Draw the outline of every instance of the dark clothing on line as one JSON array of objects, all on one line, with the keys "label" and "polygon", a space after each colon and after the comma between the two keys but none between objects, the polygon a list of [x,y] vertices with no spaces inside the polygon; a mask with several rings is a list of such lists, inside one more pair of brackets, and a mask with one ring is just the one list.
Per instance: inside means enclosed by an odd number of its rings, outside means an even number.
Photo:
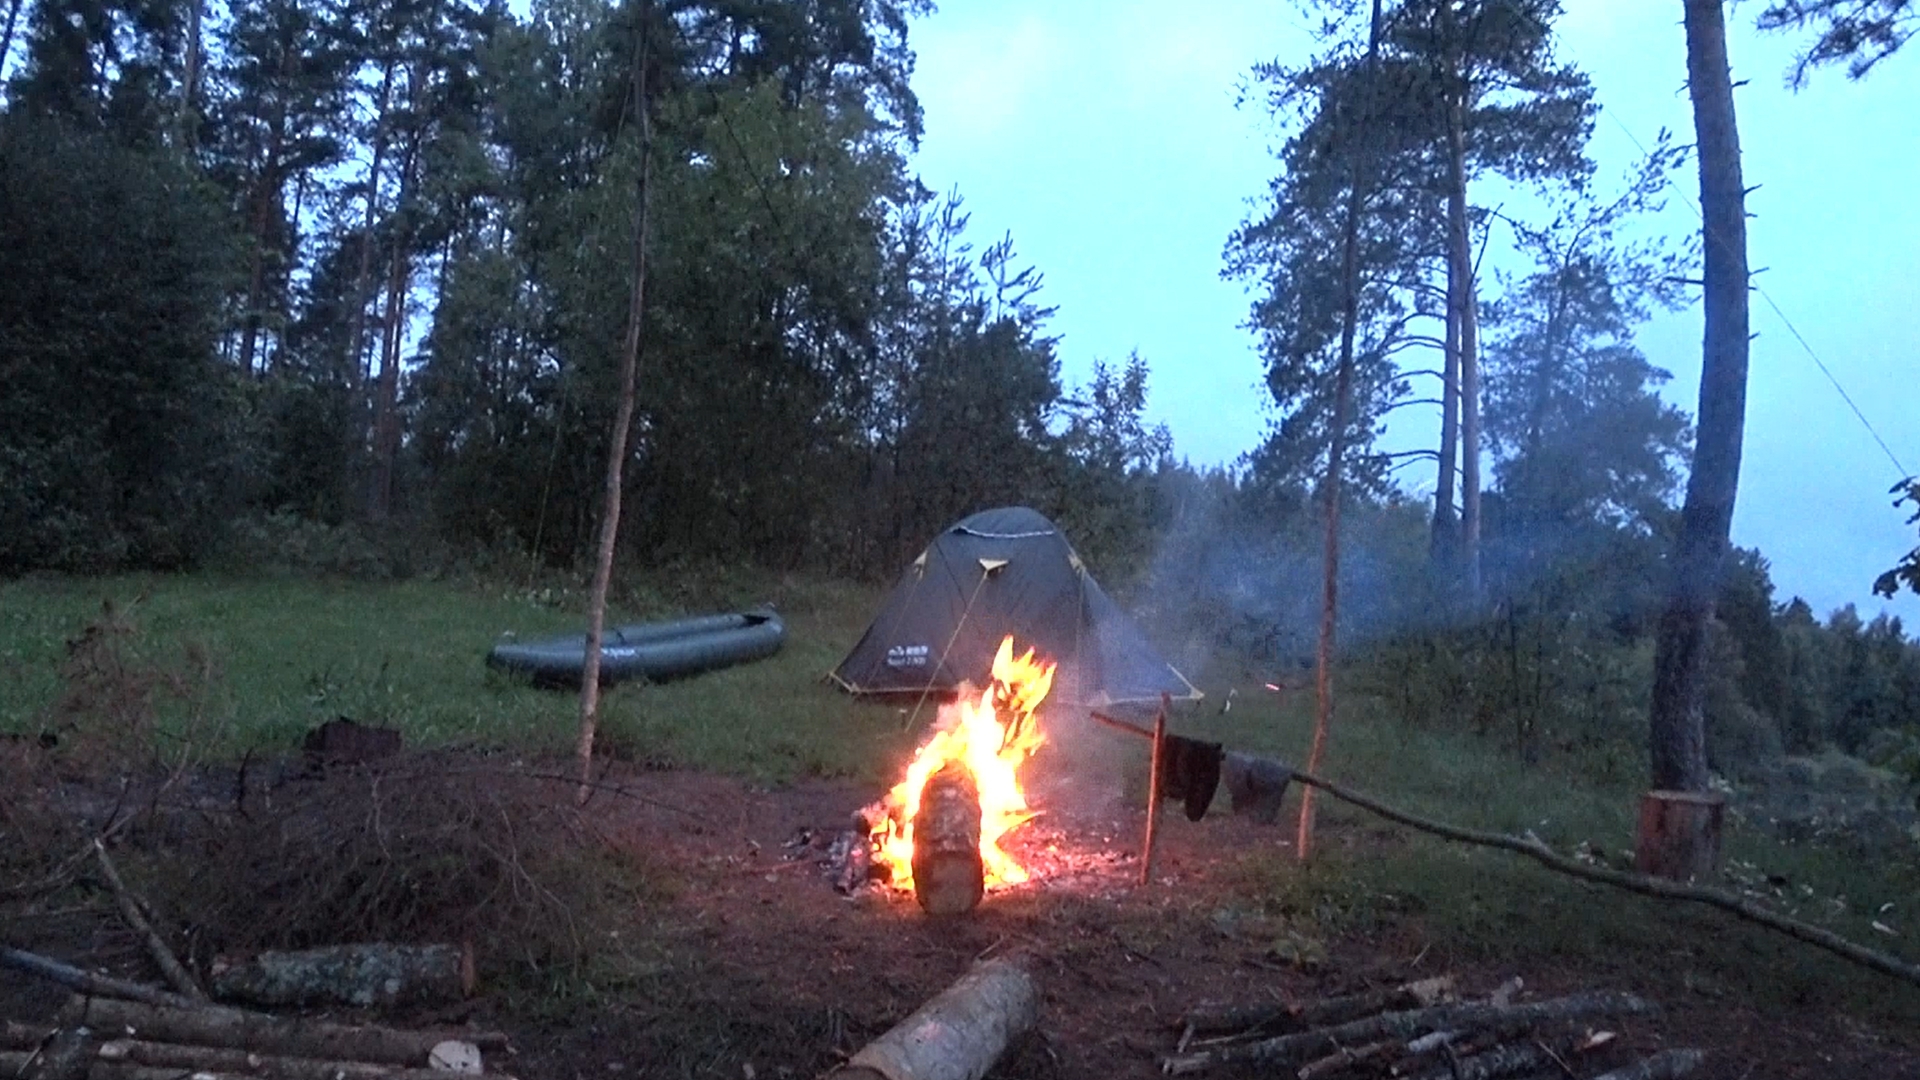
[{"label": "dark clothing on line", "polygon": [[1222,744],[1203,742],[1178,736],[1166,735],[1161,747],[1160,790],[1162,798],[1183,800],[1187,819],[1197,822],[1203,818],[1215,795],[1220,780],[1223,752]]}]

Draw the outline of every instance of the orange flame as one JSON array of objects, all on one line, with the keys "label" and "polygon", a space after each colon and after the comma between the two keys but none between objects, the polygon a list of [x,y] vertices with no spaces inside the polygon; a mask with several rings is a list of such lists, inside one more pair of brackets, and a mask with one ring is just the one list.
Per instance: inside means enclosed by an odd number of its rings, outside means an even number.
[{"label": "orange flame", "polygon": [[889,869],[894,885],[911,889],[914,823],[924,785],[932,774],[951,761],[961,761],[974,775],[982,811],[980,850],[987,888],[1027,881],[1030,874],[997,845],[1000,838],[1032,817],[1016,771],[1044,742],[1035,711],[1051,689],[1056,663],[1037,661],[1031,647],[1019,658],[1013,656],[1012,635],[1002,641],[992,667],[992,685],[975,700],[957,700],[948,723],[919,749],[903,780],[893,788],[886,801],[887,815],[873,830],[876,860]]}]

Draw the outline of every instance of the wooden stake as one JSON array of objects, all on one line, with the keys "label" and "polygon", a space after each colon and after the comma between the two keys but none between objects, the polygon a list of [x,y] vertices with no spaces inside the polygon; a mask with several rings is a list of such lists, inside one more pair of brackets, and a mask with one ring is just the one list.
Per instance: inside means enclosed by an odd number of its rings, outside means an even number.
[{"label": "wooden stake", "polygon": [[1150,883],[1153,856],[1156,839],[1156,829],[1161,799],[1161,772],[1164,750],[1165,728],[1170,699],[1167,694],[1163,692],[1161,709],[1156,715],[1152,736],[1152,745],[1146,825],[1139,884],[1146,885]]}]

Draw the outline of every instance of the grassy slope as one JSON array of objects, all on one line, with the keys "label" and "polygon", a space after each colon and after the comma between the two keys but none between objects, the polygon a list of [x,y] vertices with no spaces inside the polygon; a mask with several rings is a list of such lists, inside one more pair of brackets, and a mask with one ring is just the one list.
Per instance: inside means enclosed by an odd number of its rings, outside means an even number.
[{"label": "grassy slope", "polygon": [[[577,721],[573,696],[530,689],[487,675],[480,658],[502,630],[535,636],[577,628],[579,596],[504,587],[425,582],[369,584],[304,580],[140,577],[97,580],[31,580],[0,585],[0,731],[34,731],[60,688],[56,668],[65,642],[108,600],[138,602],[136,649],[151,662],[171,663],[191,641],[207,651],[219,671],[208,709],[227,725],[222,750],[291,748],[306,726],[339,715],[398,725],[416,742],[478,742],[536,753],[566,753]],[[1249,862],[1249,901],[1286,913],[1316,933],[1364,933],[1392,922],[1463,958],[1503,961],[1540,957],[1629,974],[1652,968],[1705,994],[1791,1006],[1830,999],[1897,1023],[1920,1023],[1920,994],[1715,913],[1664,904],[1570,881],[1512,857],[1418,837],[1391,843],[1361,812],[1322,802],[1327,841],[1314,868],[1270,857]],[[856,705],[818,679],[858,636],[880,596],[869,587],[747,576],[713,585],[657,580],[632,589],[613,617],[625,621],[774,600],[789,617],[790,644],[770,661],[659,687],[620,687],[606,697],[603,743],[617,754],[780,781],[808,775],[852,775],[879,781],[906,750],[894,708]],[[1612,853],[1630,850],[1636,788],[1560,762],[1524,768],[1482,740],[1409,728],[1380,714],[1376,702],[1346,698],[1324,772],[1420,814],[1516,833],[1531,829],[1564,851],[1585,839]],[[1782,845],[1734,827],[1730,854],[1816,891],[1798,908],[1846,935],[1913,956],[1920,872],[1815,848]],[[1216,702],[1229,685],[1239,690],[1227,715],[1210,702],[1180,721],[1179,729],[1296,761],[1305,758],[1311,694],[1294,693],[1285,702],[1259,688],[1260,674],[1242,671],[1206,685]],[[1869,923],[1890,902],[1885,919],[1908,936],[1890,940]]]}]

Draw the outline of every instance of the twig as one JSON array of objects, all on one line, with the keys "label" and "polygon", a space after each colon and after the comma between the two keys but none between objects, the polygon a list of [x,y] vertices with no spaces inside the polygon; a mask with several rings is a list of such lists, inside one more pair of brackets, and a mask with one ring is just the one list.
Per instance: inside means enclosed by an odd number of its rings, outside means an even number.
[{"label": "twig", "polygon": [[115,897],[122,915],[130,927],[143,938],[148,951],[170,984],[181,993],[197,1001],[206,1002],[208,997],[143,915],[138,902],[122,880],[100,840],[94,839],[93,851],[102,872]]},{"label": "twig", "polygon": [[1727,891],[1589,865],[1559,854],[1531,833],[1524,837],[1466,828],[1418,817],[1305,772],[1291,770],[1294,779],[1403,825],[1460,842],[1520,853],[1558,872],[1648,896],[1703,904],[1724,910],[1740,918],[1791,936],[1854,962],[1920,986],[1920,965],[1861,945],[1825,929],[1769,911]]},{"label": "twig", "polygon": [[0,946],[0,965],[43,977],[84,994],[126,999],[144,1003],[192,1010],[202,1006],[204,1002],[143,984],[90,973],[40,955],[11,947]]}]

